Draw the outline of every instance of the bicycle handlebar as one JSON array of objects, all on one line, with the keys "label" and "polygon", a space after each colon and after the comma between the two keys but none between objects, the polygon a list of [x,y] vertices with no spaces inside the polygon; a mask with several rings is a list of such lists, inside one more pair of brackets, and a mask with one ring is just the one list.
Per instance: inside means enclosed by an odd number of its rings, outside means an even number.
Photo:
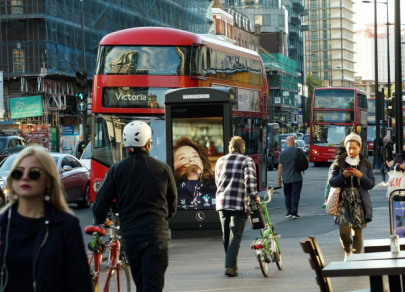
[{"label": "bicycle handlebar", "polygon": [[[267,188],[267,191],[263,199],[266,204],[270,202],[272,197],[274,194],[275,193],[274,190],[281,189],[282,187],[283,186],[279,186],[273,187],[271,186]],[[268,200],[265,200],[267,194],[268,198],[269,196]]]}]

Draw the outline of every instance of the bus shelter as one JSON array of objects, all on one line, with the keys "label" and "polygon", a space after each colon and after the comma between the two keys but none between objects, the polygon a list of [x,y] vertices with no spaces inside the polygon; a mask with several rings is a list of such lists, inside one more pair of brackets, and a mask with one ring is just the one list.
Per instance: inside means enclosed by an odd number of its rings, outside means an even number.
[{"label": "bus shelter", "polygon": [[165,95],[166,135],[167,164],[173,169],[178,193],[177,208],[177,213],[169,222],[172,238],[208,237],[221,235],[221,226],[218,213],[216,209],[216,189],[214,173],[216,161],[222,156],[228,154],[228,146],[232,133],[232,108],[236,105],[235,94],[232,88],[199,87],[201,88],[187,88],[168,90]]}]

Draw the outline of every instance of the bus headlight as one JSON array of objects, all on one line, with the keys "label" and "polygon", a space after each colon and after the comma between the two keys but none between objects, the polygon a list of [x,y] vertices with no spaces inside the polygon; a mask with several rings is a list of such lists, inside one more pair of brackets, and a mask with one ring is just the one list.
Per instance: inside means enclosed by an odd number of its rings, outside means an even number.
[{"label": "bus headlight", "polygon": [[98,192],[101,187],[102,183],[101,181],[95,181],[93,185],[93,189],[95,192],[96,193]]},{"label": "bus headlight", "polygon": [[314,154],[318,154],[318,151],[314,150],[313,151]]}]

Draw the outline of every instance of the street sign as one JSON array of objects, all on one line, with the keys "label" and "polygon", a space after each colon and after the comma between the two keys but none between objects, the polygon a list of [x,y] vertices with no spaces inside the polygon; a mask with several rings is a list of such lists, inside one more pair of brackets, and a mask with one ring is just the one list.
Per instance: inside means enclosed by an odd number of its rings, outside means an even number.
[{"label": "street sign", "polygon": [[79,102],[77,105],[77,107],[79,111],[83,111],[86,110],[86,103],[82,102]]}]

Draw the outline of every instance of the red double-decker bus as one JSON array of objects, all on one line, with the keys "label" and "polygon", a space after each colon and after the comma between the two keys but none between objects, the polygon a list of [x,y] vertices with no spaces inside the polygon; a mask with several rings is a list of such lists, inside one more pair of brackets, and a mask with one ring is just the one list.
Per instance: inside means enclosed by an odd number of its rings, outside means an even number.
[{"label": "red double-decker bus", "polygon": [[[123,145],[123,127],[132,120],[141,120],[148,123],[153,131],[153,145],[151,156],[166,162],[166,149],[164,95],[168,89],[190,87],[231,87],[235,90],[237,102],[233,111],[233,135],[239,135],[246,141],[246,153],[255,160],[258,176],[258,189],[263,190],[267,187],[266,150],[268,116],[266,75],[262,60],[256,52],[226,43],[221,40],[176,29],[153,27],[124,29],[107,35],[100,41],[95,75],[93,81],[92,114],[91,202],[93,200],[109,167],[126,157],[127,153]],[[209,152],[215,148],[215,153],[223,153],[223,145],[216,145],[215,133],[208,128],[197,128],[190,131],[203,131],[205,139],[197,142]]]},{"label": "red double-decker bus", "polygon": [[361,152],[366,157],[368,156],[367,141],[367,99],[365,93],[354,88],[327,88],[315,88],[312,95],[310,126],[310,160],[316,167],[322,162],[332,162],[334,158],[335,152],[338,146],[343,145],[344,137],[352,132],[359,134],[363,140]]}]

